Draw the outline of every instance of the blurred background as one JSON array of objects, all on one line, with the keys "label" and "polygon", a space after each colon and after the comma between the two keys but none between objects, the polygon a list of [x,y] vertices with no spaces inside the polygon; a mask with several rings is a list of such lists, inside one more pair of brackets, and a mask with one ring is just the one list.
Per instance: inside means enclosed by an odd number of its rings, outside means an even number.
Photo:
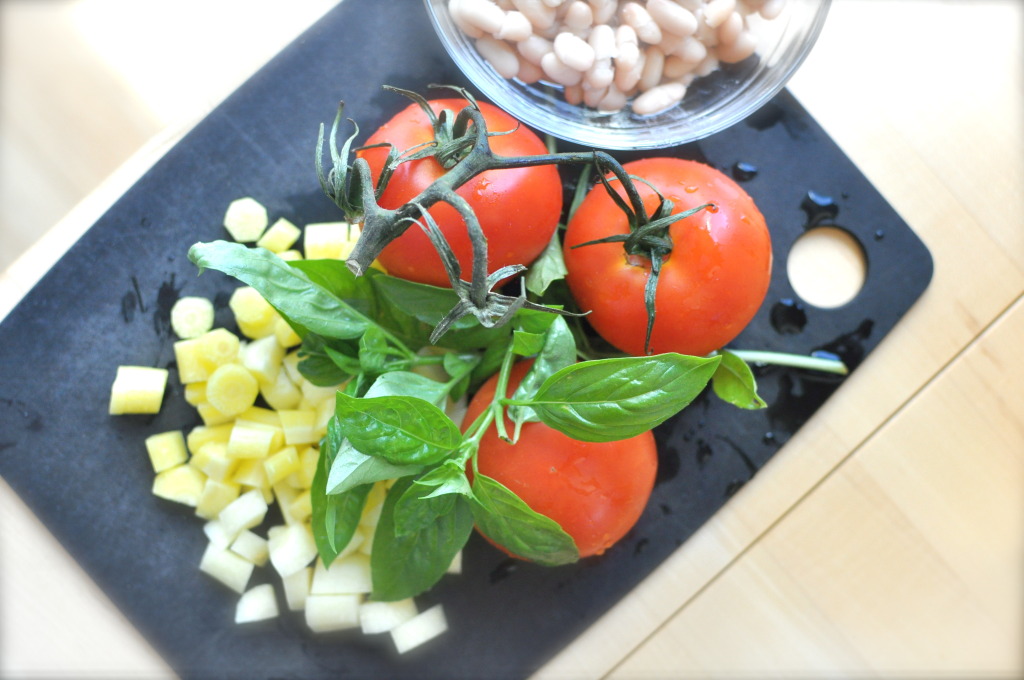
[{"label": "blurred background", "polygon": [[142,147],[158,136],[182,133],[339,0],[67,0],[0,0],[0,272]]}]

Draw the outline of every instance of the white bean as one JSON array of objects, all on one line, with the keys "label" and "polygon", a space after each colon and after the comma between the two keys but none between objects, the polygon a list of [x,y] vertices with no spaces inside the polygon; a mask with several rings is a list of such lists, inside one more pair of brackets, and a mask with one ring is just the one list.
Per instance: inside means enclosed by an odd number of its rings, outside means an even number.
[{"label": "white bean", "polygon": [[486,33],[464,19],[463,15],[462,4],[462,0],[450,0],[449,7],[449,12],[452,19],[456,26],[467,36],[474,39],[484,36]]},{"label": "white bean", "polygon": [[587,0],[592,9],[594,25],[606,24],[612,20],[618,8],[618,4],[617,0]]},{"label": "white bean", "polygon": [[533,28],[528,18],[522,13],[518,11],[509,11],[506,14],[501,27],[494,35],[494,37],[515,42],[519,42],[528,38],[533,34]]},{"label": "white bean", "polygon": [[732,44],[744,30],[744,20],[740,13],[733,11],[725,21],[718,26],[717,33],[718,42],[719,46]]},{"label": "white bean", "polygon": [[614,84],[621,92],[627,92],[635,87],[641,76],[644,64],[644,54],[637,44],[627,42],[620,46],[619,56],[615,61],[615,73]]},{"label": "white bean", "polygon": [[616,54],[616,41],[614,28],[606,24],[594,26],[587,39],[588,43],[593,49],[597,60],[614,58]]},{"label": "white bean", "polygon": [[711,0],[707,4],[704,11],[704,20],[707,25],[713,28],[716,28],[728,19],[729,15],[735,10],[736,0]]},{"label": "white bean", "polygon": [[715,48],[715,54],[720,61],[727,63],[736,63],[750,57],[757,50],[757,38],[751,31],[742,31],[737,38],[733,42],[726,45],[720,45]]},{"label": "white bean", "polygon": [[577,85],[564,87],[563,95],[567,103],[574,106],[577,106],[583,103],[584,96],[582,86],[578,83]]},{"label": "white bean", "polygon": [[532,63],[524,59],[519,59],[520,68],[517,74],[517,79],[524,83],[530,84],[535,83],[543,79],[544,74],[540,66]]},{"label": "white bean", "polygon": [[676,105],[683,99],[686,91],[686,86],[678,82],[668,82],[653,88],[638,96],[632,103],[632,110],[639,115],[652,115]]},{"label": "white bean", "polygon": [[695,65],[686,61],[676,54],[667,54],[663,67],[663,77],[670,80],[678,80],[683,76],[691,72]]},{"label": "white bean", "polygon": [[694,74],[701,77],[709,75],[720,66],[718,60],[714,55],[710,54],[694,69]]},{"label": "white bean", "polygon": [[563,32],[556,37],[553,43],[554,52],[561,62],[577,71],[582,72],[587,70],[594,64],[595,58],[594,49],[584,40],[569,32]]},{"label": "white bean", "polygon": [[554,9],[546,5],[540,0],[513,0],[513,5],[522,13],[527,17],[536,30],[544,30],[549,28],[554,24],[556,16]]},{"label": "white bean", "polygon": [[493,34],[500,29],[505,17],[505,12],[490,0],[461,0],[460,9],[463,20],[488,34]]},{"label": "white bean", "polygon": [[646,50],[643,67],[637,87],[642,92],[652,89],[657,86],[662,81],[665,58],[665,54],[657,47],[651,47]]},{"label": "white bean", "polygon": [[759,13],[765,20],[772,20],[778,18],[784,9],[786,0],[768,0],[760,8]]},{"label": "white bean", "polygon": [[552,51],[544,55],[541,61],[540,66],[551,81],[564,86],[572,86],[578,84],[582,79],[582,73],[561,62],[557,55]]},{"label": "white bean", "polygon": [[638,39],[649,44],[658,44],[661,40],[662,34],[661,29],[644,7],[636,2],[626,2],[619,10],[620,19],[627,25],[631,26],[636,32]]},{"label": "white bean", "polygon": [[557,8],[563,4],[564,0],[543,0],[544,4],[548,6],[548,7]]},{"label": "white bean", "polygon": [[539,66],[544,55],[552,51],[553,47],[552,42],[542,37],[533,35],[526,39],[517,43],[517,50],[524,59],[529,62]]},{"label": "white bean", "polygon": [[673,53],[680,57],[683,61],[689,64],[694,65],[702,62],[707,55],[707,49],[703,43],[694,38],[689,38]]},{"label": "white bean", "polygon": [[621,110],[627,104],[628,98],[625,93],[619,90],[614,85],[609,88],[605,95],[598,104],[596,108],[602,112],[616,112]]},{"label": "white bean", "polygon": [[476,47],[479,53],[488,61],[498,74],[507,79],[516,77],[520,69],[519,59],[511,46],[506,42],[490,37],[482,37],[476,41]]},{"label": "white bean", "polygon": [[583,104],[590,108],[597,108],[608,92],[608,87],[597,88],[590,86],[585,79],[581,84],[581,88],[583,93]]},{"label": "white bean", "polygon": [[663,30],[675,35],[685,37],[693,34],[697,28],[697,20],[693,13],[671,0],[647,0],[646,8],[651,17],[656,21]]},{"label": "white bean", "polygon": [[584,75],[584,80],[591,88],[600,89],[605,89],[613,82],[615,71],[610,58],[604,58],[602,59],[597,59],[591,67]]},{"label": "white bean", "polygon": [[582,34],[590,30],[593,24],[593,11],[589,4],[582,0],[574,0],[568,7],[564,19],[564,26],[570,31],[576,34]]}]

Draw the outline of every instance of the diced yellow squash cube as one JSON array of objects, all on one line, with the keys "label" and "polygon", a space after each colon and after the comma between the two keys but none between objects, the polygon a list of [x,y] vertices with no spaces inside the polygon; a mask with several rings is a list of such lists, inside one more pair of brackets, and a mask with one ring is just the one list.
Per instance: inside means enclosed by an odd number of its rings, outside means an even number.
[{"label": "diced yellow squash cube", "polygon": [[149,436],[145,439],[145,444],[154,472],[158,473],[186,462],[188,458],[188,453],[184,436],[180,430],[175,430]]},{"label": "diced yellow squash cube", "polygon": [[234,200],[229,204],[224,216],[223,225],[235,241],[245,243],[256,242],[266,229],[269,222],[267,210],[262,204],[250,197],[245,197]]},{"label": "diced yellow squash cube", "polygon": [[262,296],[256,289],[248,286],[243,286],[236,289],[232,294],[229,300],[229,306],[233,313],[237,324],[242,334],[251,339],[259,339],[273,334],[275,321],[279,316],[276,311]]},{"label": "diced yellow squash cube", "polygon": [[300,358],[297,350],[287,353],[282,361],[282,365],[291,381],[298,387],[305,380],[298,368]]},{"label": "diced yellow squash cube", "polygon": [[303,256],[301,252],[295,249],[291,249],[280,253],[278,255],[282,260],[289,261],[295,261],[302,260]]},{"label": "diced yellow squash cube", "polygon": [[240,532],[238,536],[230,545],[230,550],[246,559],[257,566],[261,566],[265,565],[269,558],[269,545],[267,540],[247,529]]},{"label": "diced yellow squash cube", "polygon": [[274,334],[278,342],[282,347],[287,348],[295,347],[301,344],[302,340],[289,323],[284,318],[280,317],[275,321],[274,330]]},{"label": "diced yellow squash cube", "polygon": [[237,364],[226,364],[217,368],[209,378],[206,384],[207,402],[225,416],[236,416],[253,406],[259,393],[259,383],[255,376],[244,366]]},{"label": "diced yellow squash cube", "polygon": [[265,458],[279,449],[283,444],[283,434],[280,429],[258,423],[243,421],[236,421],[232,429],[232,433],[227,445],[227,453],[230,458]]},{"label": "diced yellow squash cube", "polygon": [[186,438],[186,443],[189,451],[194,455],[206,444],[210,442],[221,442],[226,444],[229,439],[233,425],[227,423],[226,425],[208,426],[196,426],[189,432]]},{"label": "diced yellow squash cube", "polygon": [[311,517],[312,513],[311,493],[309,489],[305,489],[300,492],[289,505],[287,511],[290,516],[294,519],[301,522],[305,522]]},{"label": "diced yellow squash cube", "polygon": [[208,363],[204,359],[202,337],[193,339],[179,340],[173,345],[179,379],[185,385],[196,383],[205,382],[212,371]]},{"label": "diced yellow squash cube", "polygon": [[359,627],[359,608],[363,599],[363,595],[314,595],[310,594],[307,598],[305,604],[305,621],[310,630],[315,633],[323,633]]},{"label": "diced yellow squash cube", "polygon": [[363,633],[368,635],[388,632],[402,623],[416,616],[418,612],[417,606],[412,598],[402,600],[385,602],[371,601],[364,602],[360,607],[360,624]]},{"label": "diced yellow squash cube", "polygon": [[284,355],[284,349],[273,335],[268,336],[249,343],[242,352],[242,364],[263,384],[272,384],[276,381],[277,375],[281,368]]},{"label": "diced yellow squash cube", "polygon": [[222,510],[240,496],[240,485],[207,478],[201,495],[196,506],[196,515],[204,519],[215,519]]},{"label": "diced yellow squash cube", "polygon": [[168,377],[168,371],[164,369],[139,366],[119,366],[111,388],[109,411],[110,415],[131,414],[154,414],[160,411]]},{"label": "diced yellow squash cube", "polygon": [[307,224],[304,231],[304,254],[307,259],[340,259],[349,255],[359,235],[359,230],[348,223],[343,221],[336,222]]},{"label": "diced yellow squash cube", "polygon": [[187,403],[195,407],[206,401],[206,385],[205,381],[188,383],[184,385],[184,398]]},{"label": "diced yellow squash cube", "polygon": [[449,628],[442,605],[438,604],[431,607],[393,628],[390,632],[392,639],[399,654],[403,654],[444,633]]},{"label": "diced yellow squash cube", "polygon": [[317,443],[320,439],[316,432],[317,412],[313,410],[299,410],[290,409],[279,411],[285,443],[291,445],[312,444]]},{"label": "diced yellow squash cube", "polygon": [[272,486],[274,498],[281,511],[282,517],[286,525],[301,524],[302,520],[298,519],[291,515],[290,511],[290,507],[292,503],[298,495],[298,491],[292,487],[282,482],[280,482]]},{"label": "diced yellow squash cube", "polygon": [[212,405],[206,402],[202,402],[195,407],[205,426],[215,426],[229,424],[234,420],[235,416],[223,413]]},{"label": "diced yellow squash cube", "polygon": [[307,567],[296,572],[289,576],[282,578],[282,583],[288,608],[292,611],[299,611],[303,610],[310,591],[313,567]]},{"label": "diced yellow squash cube", "polygon": [[329,567],[325,568],[321,560],[318,559],[314,570],[311,594],[344,594],[369,593],[372,588],[370,573],[370,559],[366,556],[356,551],[343,558],[336,558]]},{"label": "diced yellow squash cube", "polygon": [[218,481],[225,482],[230,479],[239,463],[239,459],[228,457],[227,452],[227,442],[211,441],[200,447],[190,462],[194,466],[200,469],[211,479]]},{"label": "diced yellow squash cube", "polygon": [[190,465],[182,464],[159,473],[155,476],[152,487],[152,493],[156,496],[192,507],[197,506],[205,485],[206,477],[201,471]]},{"label": "diced yellow squash cube", "polygon": [[298,470],[299,466],[299,461],[297,449],[293,446],[287,446],[267,458],[263,462],[268,481],[272,486],[277,484],[289,475]]},{"label": "diced yellow squash cube", "polygon": [[288,219],[281,217],[276,220],[256,242],[256,246],[264,248],[274,253],[279,254],[292,248],[303,232]]},{"label": "diced yellow squash cube", "polygon": [[287,481],[293,488],[300,489],[307,489],[311,488],[313,479],[319,460],[319,451],[316,447],[307,446],[303,447],[298,447],[299,465],[298,469],[290,475]]},{"label": "diced yellow squash cube", "polygon": [[211,542],[204,552],[199,566],[200,570],[238,593],[243,593],[255,567],[252,563],[227,549]]},{"label": "diced yellow squash cube", "polygon": [[316,405],[316,420],[314,428],[314,432],[318,441],[326,435],[327,429],[329,422],[335,413],[336,403],[336,399],[327,399]]},{"label": "diced yellow squash cube", "polygon": [[260,524],[264,519],[269,507],[263,495],[259,490],[253,489],[243,493],[220,512],[217,519],[222,526],[224,533],[229,539],[230,544],[243,530],[252,528]]},{"label": "diced yellow squash cube", "polygon": [[268,620],[275,618],[280,614],[273,585],[265,583],[256,586],[243,593],[237,602],[235,616],[235,624],[241,624]]},{"label": "diced yellow squash cube", "polygon": [[266,478],[266,473],[261,459],[253,458],[248,459],[237,459],[237,465],[234,471],[230,476],[231,481],[238,483],[247,487],[259,489],[269,488],[270,486]]},{"label": "diced yellow squash cube", "polygon": [[333,408],[339,386],[317,386],[307,380],[303,379],[299,385],[305,400],[314,408],[325,401],[330,400],[331,408]]},{"label": "diced yellow squash cube", "polygon": [[257,406],[253,406],[238,415],[238,420],[253,423],[257,423],[277,428],[281,428],[281,423],[280,418],[277,412],[271,409]]},{"label": "diced yellow squash cube", "polygon": [[274,409],[278,410],[295,408],[302,399],[302,394],[289,377],[287,370],[279,370],[276,378],[272,384],[266,383],[261,385],[261,394],[266,402]]},{"label": "diced yellow squash cube", "polygon": [[170,315],[170,321],[173,332],[181,339],[189,339],[196,338],[210,331],[213,327],[215,312],[212,302],[206,298],[193,296],[187,296],[178,299],[171,308]]},{"label": "diced yellow squash cube", "polygon": [[290,575],[310,565],[317,556],[317,548],[310,527],[305,524],[288,524],[285,529],[269,537],[269,543],[270,561],[279,575],[285,577]]},{"label": "diced yellow squash cube", "polygon": [[238,360],[241,347],[241,341],[239,337],[225,328],[219,328],[213,330],[197,339],[199,343],[199,349],[202,360],[211,372],[218,367]]}]

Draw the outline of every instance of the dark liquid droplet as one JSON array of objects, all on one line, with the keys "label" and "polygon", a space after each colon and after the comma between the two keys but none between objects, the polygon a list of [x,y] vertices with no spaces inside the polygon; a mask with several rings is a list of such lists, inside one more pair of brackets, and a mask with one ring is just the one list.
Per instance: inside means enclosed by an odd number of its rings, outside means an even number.
[{"label": "dark liquid droplet", "polygon": [[807,216],[806,228],[810,228],[826,222],[831,222],[839,215],[839,207],[832,197],[816,193],[812,191],[808,191],[801,203],[801,208]]},{"label": "dark liquid droplet", "polygon": [[767,445],[775,444],[777,440],[775,433],[770,431],[764,433],[762,437],[762,442]]},{"label": "dark liquid droplet", "polygon": [[730,498],[738,492],[745,484],[746,480],[737,479],[730,482],[727,486],[725,490],[725,497]]},{"label": "dark liquid droplet", "polygon": [[848,333],[844,333],[820,348],[814,355],[822,356],[821,352],[837,357],[846,365],[849,370],[853,370],[863,359],[866,353],[864,343],[872,334],[874,323],[871,319],[865,319],[856,329]]},{"label": "dark liquid droplet", "polygon": [[703,468],[713,455],[713,449],[705,440],[698,440],[697,445],[696,456],[698,468]]},{"label": "dark liquid droplet", "polygon": [[519,565],[517,560],[510,558],[503,561],[490,573],[489,578],[490,583],[493,584],[497,583],[507,578],[517,570]]},{"label": "dark liquid droplet", "polygon": [[885,231],[883,229],[879,229],[874,232],[874,238],[876,241],[880,241],[884,239],[885,235]]},{"label": "dark liquid droplet", "polygon": [[734,164],[732,168],[732,175],[735,180],[742,182],[751,180],[757,177],[758,169],[755,165],[740,161]]},{"label": "dark liquid droplet", "polygon": [[803,331],[808,320],[805,308],[798,302],[792,299],[786,298],[775,303],[770,310],[770,322],[772,326],[778,333],[786,335],[799,333]]},{"label": "dark liquid droplet", "polygon": [[642,538],[638,540],[638,541],[634,549],[634,555],[640,555],[646,547],[650,542],[648,538]]}]

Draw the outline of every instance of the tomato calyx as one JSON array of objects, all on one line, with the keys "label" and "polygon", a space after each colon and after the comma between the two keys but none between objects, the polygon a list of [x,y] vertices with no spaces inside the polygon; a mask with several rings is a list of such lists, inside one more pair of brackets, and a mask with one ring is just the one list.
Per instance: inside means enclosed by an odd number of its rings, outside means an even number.
[{"label": "tomato calyx", "polygon": [[633,176],[632,179],[645,182],[657,195],[660,203],[652,215],[648,215],[642,202],[626,202],[612,187],[605,175],[600,174],[601,182],[614,202],[627,216],[629,228],[627,233],[614,235],[574,245],[573,249],[599,244],[622,243],[628,261],[634,265],[638,259],[649,261],[650,271],[644,290],[644,300],[647,317],[644,345],[644,354],[651,354],[650,343],[656,317],[656,304],[657,288],[663,263],[671,253],[674,247],[669,229],[673,224],[705,210],[715,212],[718,208],[712,203],[706,203],[673,215],[674,204],[652,185],[641,178]]},{"label": "tomato calyx", "polygon": [[[331,167],[325,175],[323,166],[324,126],[320,126],[315,157],[318,178],[325,194],[343,211],[350,222],[362,222],[361,234],[345,265],[357,276],[363,275],[388,244],[416,223],[425,230],[445,263],[447,274],[460,301],[435,329],[434,340],[438,338],[460,318],[472,313],[486,328],[506,323],[518,308],[527,307],[559,314],[571,314],[562,309],[528,302],[525,292],[518,296],[505,296],[491,290],[501,281],[526,269],[525,264],[506,267],[496,272],[487,272],[487,243],[472,209],[456,190],[484,171],[557,164],[594,164],[603,175],[610,172],[624,185],[630,213],[643,214],[643,202],[632,180],[618,162],[606,153],[598,151],[541,154],[525,156],[505,156],[492,151],[489,137],[512,131],[489,132],[480,108],[469,94],[460,88],[453,88],[466,99],[467,105],[456,114],[446,110],[435,116],[426,100],[417,94],[391,87],[384,88],[410,97],[428,112],[435,139],[401,151],[388,145],[387,159],[375,184],[368,161],[358,156],[349,164],[353,141],[358,134],[358,127],[350,118],[355,130],[338,149],[337,136],[344,105],[340,104],[329,134]],[[447,171],[411,200],[396,209],[382,208],[378,201],[395,170],[401,163],[433,156]],[[460,269],[451,267],[455,262],[427,210],[439,202],[447,203],[462,216],[471,239],[474,259],[470,281],[462,280]]]}]

